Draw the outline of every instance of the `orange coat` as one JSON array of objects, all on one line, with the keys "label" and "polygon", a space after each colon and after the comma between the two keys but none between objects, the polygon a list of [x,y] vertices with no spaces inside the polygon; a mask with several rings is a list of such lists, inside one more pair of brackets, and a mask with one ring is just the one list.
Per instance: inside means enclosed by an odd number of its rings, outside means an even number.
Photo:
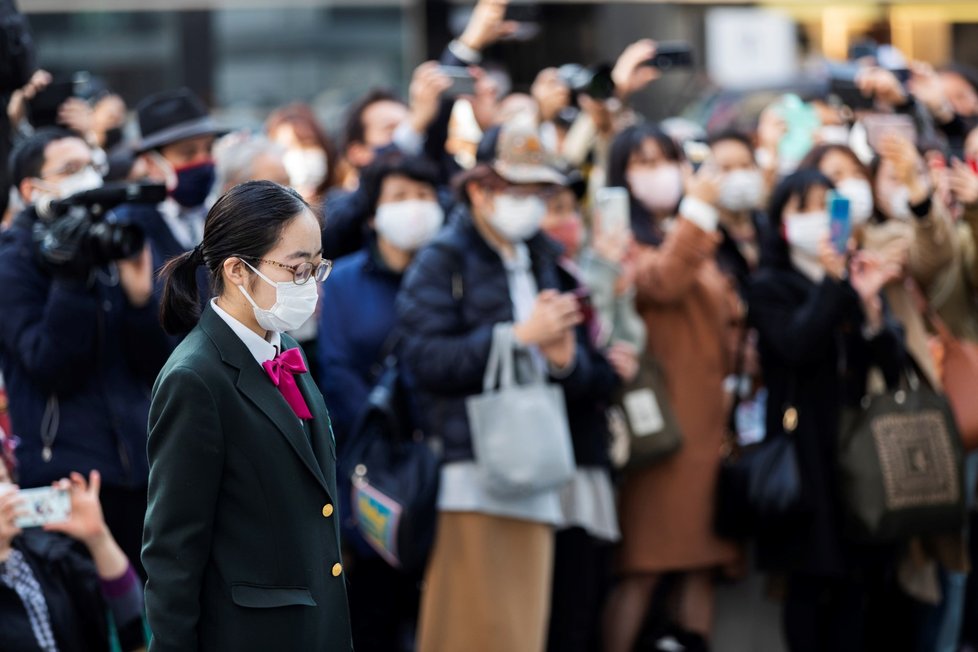
[{"label": "orange coat", "polygon": [[667,460],[628,475],[621,490],[620,518],[623,537],[620,562],[623,572],[657,572],[706,568],[732,562],[737,558],[737,547],[713,535],[714,494],[721,450],[726,430],[728,405],[723,386],[725,378],[733,369],[738,326],[743,312],[731,281],[719,270],[714,259],[718,235],[706,232],[685,219],[679,219],[660,247],[644,247],[638,256],[637,307],[647,326],[647,352],[659,361],[665,376],[670,402],[684,437],[683,448]]}]

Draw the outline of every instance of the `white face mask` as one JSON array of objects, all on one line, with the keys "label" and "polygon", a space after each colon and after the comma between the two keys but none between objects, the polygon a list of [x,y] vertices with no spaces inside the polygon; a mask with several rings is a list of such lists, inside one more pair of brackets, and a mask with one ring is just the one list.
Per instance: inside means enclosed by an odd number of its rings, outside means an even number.
[{"label": "white face mask", "polygon": [[283,162],[290,179],[290,185],[296,188],[317,187],[325,178],[328,171],[328,163],[326,155],[322,150],[310,149],[290,149],[283,155]]},{"label": "white face mask", "polygon": [[910,207],[910,190],[905,186],[897,186],[889,195],[888,216],[895,219],[906,220],[910,220],[912,216],[912,211]]},{"label": "white face mask", "polygon": [[378,205],[375,217],[375,227],[378,234],[398,249],[411,252],[418,250],[436,235],[444,222],[444,212],[437,202],[428,200],[408,200]]},{"label": "white face mask", "polygon": [[683,183],[682,172],[677,164],[670,163],[650,169],[644,168],[626,173],[629,188],[633,196],[650,211],[654,213],[665,213],[675,211],[683,194]]},{"label": "white face mask", "polygon": [[827,211],[821,210],[788,216],[785,221],[786,239],[792,252],[800,254],[810,258],[818,258],[820,244],[830,235],[830,220]]},{"label": "white face mask", "polygon": [[763,201],[764,189],[764,180],[759,170],[736,170],[726,174],[721,184],[720,193],[718,202],[721,207],[729,211],[736,212],[758,209]]},{"label": "white face mask", "polygon": [[79,193],[101,187],[103,184],[103,178],[92,166],[86,166],[85,168],[55,184],[49,184],[52,190],[49,194],[54,195],[56,199],[63,199]]},{"label": "white face mask", "polygon": [[238,287],[252,306],[259,326],[268,331],[283,332],[295,330],[304,324],[314,315],[318,301],[318,284],[313,278],[299,286],[292,281],[278,282],[273,281],[246,262],[244,263],[264,281],[276,289],[276,302],[268,309],[260,308],[242,284]]},{"label": "white face mask", "polygon": [[541,224],[546,214],[546,204],[542,198],[532,195],[523,197],[503,193],[496,196],[494,200],[494,209],[489,222],[495,230],[510,242],[517,242],[527,240],[538,232]]},{"label": "white face mask", "polygon": [[860,225],[865,223],[872,217],[874,205],[873,191],[868,181],[857,178],[850,178],[840,182],[836,187],[839,194],[849,200],[850,206],[850,216],[853,225]]}]

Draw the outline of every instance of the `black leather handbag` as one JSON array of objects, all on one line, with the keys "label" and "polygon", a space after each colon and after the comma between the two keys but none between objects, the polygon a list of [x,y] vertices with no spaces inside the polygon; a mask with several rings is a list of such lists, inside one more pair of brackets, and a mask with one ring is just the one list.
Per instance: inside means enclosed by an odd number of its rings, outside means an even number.
[{"label": "black leather handbag", "polygon": [[391,565],[409,572],[416,572],[423,569],[433,541],[436,518],[436,506],[439,478],[439,460],[432,448],[414,432],[396,358],[389,356],[353,432],[341,473],[350,483],[350,512],[352,524],[361,538]]},{"label": "black leather handbag", "polygon": [[803,516],[802,483],[798,463],[794,432],[798,426],[799,412],[790,403],[783,411],[783,432],[769,434],[763,441],[746,446],[739,446],[732,431],[719,472],[715,501],[714,530],[721,537],[738,540],[749,538],[757,533],[762,524],[765,528],[786,525]]},{"label": "black leather handbag", "polygon": [[896,542],[918,535],[943,532],[958,533],[964,526],[966,505],[963,480],[963,451],[955,420],[947,400],[920,380],[914,370],[907,368],[902,386],[896,391],[865,398],[861,409],[849,411],[844,415],[838,450],[838,475],[846,517],[846,532],[852,539],[870,543]]}]

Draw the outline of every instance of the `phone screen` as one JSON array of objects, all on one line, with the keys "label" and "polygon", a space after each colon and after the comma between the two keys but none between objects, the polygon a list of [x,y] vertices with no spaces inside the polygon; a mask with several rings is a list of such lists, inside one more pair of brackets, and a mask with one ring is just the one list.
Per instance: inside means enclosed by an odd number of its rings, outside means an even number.
[{"label": "phone screen", "polygon": [[843,253],[847,251],[852,228],[850,213],[850,202],[848,198],[844,197],[836,192],[832,192],[829,197],[828,208],[830,219],[830,230],[832,243],[837,252]]},{"label": "phone screen", "polygon": [[441,66],[440,71],[452,80],[452,85],[449,91],[453,96],[466,95],[474,95],[475,91],[475,79],[467,68],[459,66]]},{"label": "phone screen", "polygon": [[66,521],[71,515],[71,504],[70,497],[67,491],[50,487],[42,487],[30,489],[20,490],[18,494],[20,501],[20,508],[23,514],[16,519],[16,525],[21,528],[39,527],[49,523]]},{"label": "phone screen", "polygon": [[603,233],[614,234],[626,232],[630,227],[630,206],[628,190],[622,187],[608,187],[597,190],[595,197],[595,206],[600,222],[600,227]]}]

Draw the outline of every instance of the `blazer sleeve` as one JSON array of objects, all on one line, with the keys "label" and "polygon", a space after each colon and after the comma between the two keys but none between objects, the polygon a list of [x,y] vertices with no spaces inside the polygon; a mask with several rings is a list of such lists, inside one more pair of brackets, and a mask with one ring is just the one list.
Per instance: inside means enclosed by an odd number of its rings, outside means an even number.
[{"label": "blazer sleeve", "polygon": [[466,332],[461,322],[459,302],[453,294],[454,277],[459,271],[453,267],[453,254],[438,246],[429,246],[422,251],[406,273],[397,301],[397,310],[400,327],[405,336],[401,343],[401,358],[410,370],[414,380],[420,388],[438,394],[472,394],[480,391],[491,347],[494,324],[482,324]]},{"label": "blazer sleeve", "polygon": [[661,246],[656,248],[646,247],[639,254],[637,262],[636,288],[639,301],[649,301],[661,304],[672,304],[681,301],[695,282],[697,273],[701,265],[714,254],[717,244],[713,235],[703,230],[691,221],[680,218],[673,230],[668,233]]},{"label": "blazer sleeve", "polygon": [[214,520],[224,461],[224,442],[217,404],[208,386],[194,370],[178,366],[162,376],[155,391],[150,410],[148,448],[150,471],[142,559],[149,578],[145,593],[147,615],[154,637],[152,648],[154,652],[193,652],[199,649],[197,634],[203,573],[211,552]]}]

